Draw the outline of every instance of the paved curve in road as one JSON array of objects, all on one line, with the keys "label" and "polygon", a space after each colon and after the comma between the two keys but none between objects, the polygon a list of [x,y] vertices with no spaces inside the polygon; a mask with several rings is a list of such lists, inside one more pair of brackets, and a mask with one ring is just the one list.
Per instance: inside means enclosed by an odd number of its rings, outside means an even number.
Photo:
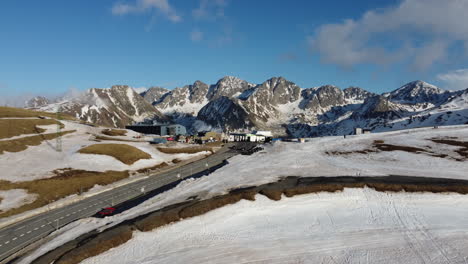
[{"label": "paved curve in road", "polygon": [[54,209],[27,219],[6,227],[0,230],[0,263],[5,263],[10,256],[31,244],[40,240],[59,228],[79,219],[89,217],[94,215],[104,207],[112,206],[135,198],[141,195],[143,189],[147,192],[154,190],[214,167],[222,163],[227,159],[238,154],[238,152],[224,147],[216,153],[206,158],[180,167],[167,172],[151,176],[135,182],[130,183],[85,199],[65,207]]}]

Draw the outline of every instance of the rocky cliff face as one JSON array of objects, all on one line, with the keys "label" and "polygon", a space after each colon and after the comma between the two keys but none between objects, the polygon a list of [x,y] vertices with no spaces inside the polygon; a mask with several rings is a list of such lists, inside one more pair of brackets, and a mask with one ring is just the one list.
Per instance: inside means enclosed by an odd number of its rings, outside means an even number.
[{"label": "rocky cliff face", "polygon": [[246,91],[256,86],[252,84],[233,76],[226,76],[221,79],[214,85],[211,86],[207,95],[208,100],[214,100],[222,96],[230,98],[235,97],[233,98],[237,98],[240,96]]},{"label": "rocky cliff face", "polygon": [[199,120],[201,120],[206,123],[215,128],[218,128],[223,131],[231,131],[241,129],[248,129],[253,127],[253,123],[250,119],[249,114],[238,102],[237,99],[231,99],[225,96],[222,96],[215,99],[210,102],[199,111],[197,118]]},{"label": "rocky cliff face", "polygon": [[344,96],[345,99],[347,103],[351,104],[355,103],[356,104],[362,103],[367,99],[376,95],[376,94],[367,91],[359,87],[349,87],[343,90]]},{"label": "rocky cliff face", "polygon": [[160,87],[150,87],[149,89],[144,92],[140,94],[148,103],[153,104],[157,104],[161,102],[164,98],[164,96],[170,92],[170,90]]}]

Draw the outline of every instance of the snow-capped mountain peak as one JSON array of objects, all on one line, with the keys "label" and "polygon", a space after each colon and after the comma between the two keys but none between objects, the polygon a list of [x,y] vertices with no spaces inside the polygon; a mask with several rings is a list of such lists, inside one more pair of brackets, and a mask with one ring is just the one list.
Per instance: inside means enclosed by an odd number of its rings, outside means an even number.
[{"label": "snow-capped mountain peak", "polygon": [[419,81],[414,81],[404,85],[388,94],[389,98],[393,101],[403,103],[425,103],[423,102],[437,103],[446,99],[447,91],[441,89],[431,84],[418,80]]}]

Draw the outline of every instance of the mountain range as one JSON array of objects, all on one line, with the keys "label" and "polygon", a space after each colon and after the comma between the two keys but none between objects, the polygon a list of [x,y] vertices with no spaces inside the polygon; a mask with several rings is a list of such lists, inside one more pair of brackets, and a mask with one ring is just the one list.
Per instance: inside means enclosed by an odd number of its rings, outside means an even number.
[{"label": "mountain range", "polygon": [[260,84],[253,84],[233,76],[225,76],[215,84],[209,85],[197,80],[193,84],[171,90],[161,87],[152,87],[141,93],[137,93],[130,86],[120,85],[105,89],[93,88],[72,98],[60,98],[54,101],[43,97],[37,97],[26,102],[26,107],[48,111],[61,111],[88,122],[114,127],[122,127],[131,123],[150,119],[166,122],[173,122],[185,125],[191,132],[211,130],[232,131],[248,129],[271,130],[277,135],[306,136],[340,135],[352,133],[355,127],[367,128],[376,131],[383,131],[424,126],[452,125],[468,123],[468,90],[448,91],[422,81],[414,81],[388,93],[376,94],[357,87],[350,87],[343,90],[333,85],[326,85],[310,88],[302,88],[282,77],[273,77]]}]

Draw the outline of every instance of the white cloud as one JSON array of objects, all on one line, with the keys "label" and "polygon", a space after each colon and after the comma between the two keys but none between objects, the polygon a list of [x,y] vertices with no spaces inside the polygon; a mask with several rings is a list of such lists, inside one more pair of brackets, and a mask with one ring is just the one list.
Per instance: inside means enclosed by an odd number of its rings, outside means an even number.
[{"label": "white cloud", "polygon": [[113,6],[112,11],[113,15],[124,15],[132,13],[140,13],[151,10],[157,10],[166,16],[170,21],[174,22],[178,22],[182,21],[182,16],[178,15],[174,8],[169,4],[168,0],[136,0],[135,4],[118,3]]},{"label": "white cloud", "polygon": [[199,7],[193,10],[192,14],[195,19],[214,19],[222,17],[224,17],[224,11],[227,4],[226,0],[200,0],[200,2]]},{"label": "white cloud", "polygon": [[198,42],[202,40],[203,38],[203,32],[202,32],[199,30],[196,29],[194,30],[190,33],[190,37],[193,42]]},{"label": "white cloud", "polygon": [[446,73],[437,75],[437,79],[438,79],[446,84],[449,89],[467,89],[468,87],[468,69],[459,69],[457,70],[451,71]]},{"label": "white cloud", "polygon": [[[426,69],[436,62],[446,59],[448,53],[447,51],[455,42],[460,41],[464,44],[468,54],[468,28],[466,24],[466,15],[468,11],[468,1],[464,0],[403,0],[398,6],[366,12],[359,20],[349,19],[337,24],[326,24],[319,27],[313,36],[307,38],[312,51],[319,53],[324,62],[331,63],[346,67],[350,67],[358,64],[369,63],[381,65],[386,65],[408,59],[413,59],[413,68],[420,70]],[[383,43],[382,39],[391,40],[393,46],[375,45],[379,37],[379,44]]]},{"label": "white cloud", "polygon": [[132,88],[136,93],[140,94],[147,91],[149,89],[146,87],[132,87]]}]

